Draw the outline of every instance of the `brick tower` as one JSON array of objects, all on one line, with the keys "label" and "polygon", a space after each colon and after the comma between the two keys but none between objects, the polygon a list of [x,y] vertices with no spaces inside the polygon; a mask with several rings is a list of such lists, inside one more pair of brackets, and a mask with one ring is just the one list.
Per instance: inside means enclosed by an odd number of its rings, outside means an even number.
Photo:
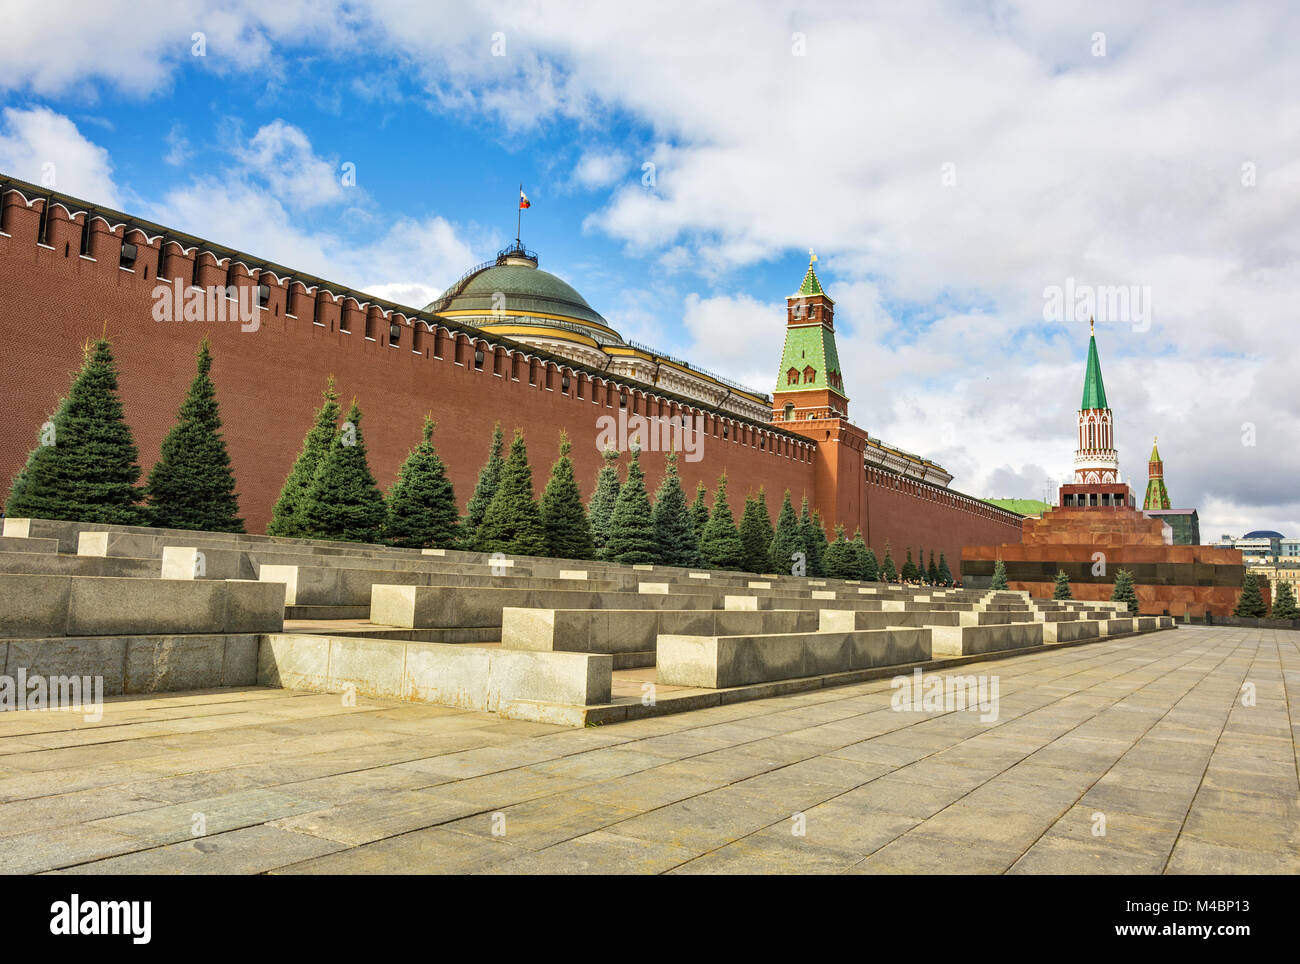
[{"label": "brick tower", "polygon": [[1133,498],[1127,485],[1122,483],[1119,471],[1118,454],[1114,442],[1114,418],[1107,401],[1101,370],[1094,328],[1090,320],[1090,339],[1081,404],[1077,414],[1077,442],[1072,483],[1063,485],[1060,490],[1060,506],[1065,507],[1100,508],[1133,507]]},{"label": "brick tower", "polygon": [[799,289],[787,298],[787,328],[782,361],[774,394],[774,421],[785,422],[848,417],[848,399],[844,391],[833,326],[834,302],[823,290],[815,272],[816,256],[810,250],[810,263]]},{"label": "brick tower", "polygon": [[773,396],[773,423],[818,442],[815,487],[817,504],[823,507],[823,521],[829,530],[836,524],[844,524],[850,532],[865,523],[864,487],[865,473],[863,457],[868,433],[848,421],[848,407],[835,340],[833,300],[825,293],[815,272],[816,255],[810,250],[809,266],[798,290],[787,298],[787,327],[782,359]]},{"label": "brick tower", "polygon": [[1149,463],[1149,479],[1143,506],[1144,510],[1167,510],[1172,507],[1163,477],[1163,467],[1156,442],[1153,438],[1153,447]]}]

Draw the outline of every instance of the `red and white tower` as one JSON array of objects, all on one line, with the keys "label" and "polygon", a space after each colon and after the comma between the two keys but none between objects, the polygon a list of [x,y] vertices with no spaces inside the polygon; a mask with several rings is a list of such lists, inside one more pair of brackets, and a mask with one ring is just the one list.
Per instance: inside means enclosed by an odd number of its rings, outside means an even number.
[{"label": "red and white tower", "polygon": [[1123,484],[1119,470],[1118,454],[1114,440],[1114,416],[1108,405],[1101,371],[1094,328],[1090,320],[1090,340],[1082,399],[1077,415],[1077,443],[1072,484],[1062,485],[1060,505],[1064,507],[1131,507],[1132,499],[1127,485]]}]

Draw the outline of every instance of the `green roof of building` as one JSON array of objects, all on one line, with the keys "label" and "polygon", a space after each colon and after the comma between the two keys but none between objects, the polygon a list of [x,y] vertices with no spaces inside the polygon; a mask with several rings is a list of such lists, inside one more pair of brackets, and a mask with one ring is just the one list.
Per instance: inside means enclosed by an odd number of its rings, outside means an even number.
[{"label": "green roof of building", "polygon": [[495,308],[541,315],[554,315],[580,322],[589,322],[608,328],[608,324],[574,288],[553,274],[526,264],[496,264],[474,274],[458,291],[441,297],[425,309],[437,313],[457,312],[471,310],[491,314]]},{"label": "green roof of building", "polygon": [[1025,516],[1040,516],[1051,507],[1049,503],[1034,499],[1001,499],[989,498],[984,501],[1015,513]]},{"label": "green roof of building", "polygon": [[1153,442],[1153,448],[1149,462],[1160,462],[1162,461],[1159,455],[1155,439]]},{"label": "green roof of building", "polygon": [[1107,402],[1096,343],[1095,334],[1090,336],[1089,350],[1081,406],[1081,410],[1100,409],[1109,409]]}]

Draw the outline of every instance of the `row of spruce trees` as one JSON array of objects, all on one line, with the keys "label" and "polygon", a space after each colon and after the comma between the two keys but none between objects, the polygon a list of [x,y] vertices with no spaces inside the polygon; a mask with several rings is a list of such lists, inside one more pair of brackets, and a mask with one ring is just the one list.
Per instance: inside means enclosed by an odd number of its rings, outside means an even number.
[{"label": "row of spruce trees", "polygon": [[107,338],[84,345],[82,367],[73,378],[70,389],[38,434],[37,444],[13,480],[4,510],[8,516],[228,532],[243,532],[231,463],[220,431],[221,423],[211,373],[212,359],[207,339],[200,344],[195,377],[179,410],[177,421],[162,443],[160,457],[143,486],[138,485],[142,474],[132,433],[123,416],[116,367]]},{"label": "row of spruce trees", "polygon": [[[1136,615],[1140,609],[1132,574],[1128,569],[1117,568],[1110,601],[1124,602],[1129,612]],[[1055,579],[1053,600],[1070,600],[1074,599],[1067,572],[1059,569]],[[994,571],[990,584],[990,590],[1008,590],[1008,583],[1005,564],[999,557],[995,562]]]},{"label": "row of spruce trees", "polygon": [[[806,496],[798,513],[787,489],[774,527],[763,489],[747,497],[738,523],[728,501],[726,475],[718,480],[711,502],[702,481],[690,503],[682,487],[676,453],[668,455],[666,475],[651,500],[637,451],[633,450],[620,480],[618,451],[607,451],[590,500],[584,506],[566,436],[561,433],[558,455],[541,498],[536,500],[524,436],[517,430],[506,456],[501,426],[495,428],[488,457],[463,516],[445,466],[433,443],[434,421],[425,417],[422,439],[410,453],[389,493],[382,493],[370,469],[357,401],[343,414],[332,376],[266,528],[270,535],[533,555],[758,572],[790,572],[834,578],[953,584],[945,556],[930,554],[928,566],[914,563],[910,546],[901,569],[895,565],[887,543],[882,562],[857,531],[850,540],[839,526],[829,544],[819,513],[811,512]],[[212,355],[206,338],[199,346],[196,375],[143,487],[137,447],[123,413],[116,366],[107,338],[86,344],[82,366],[14,481],[4,510],[12,516],[225,532],[244,532],[211,373]]]},{"label": "row of spruce trees", "polygon": [[1269,607],[1264,601],[1260,582],[1261,578],[1254,572],[1246,571],[1243,581],[1243,588],[1233,612],[1234,616],[1252,618],[1295,619],[1300,618],[1300,612],[1295,594],[1289,582],[1279,580],[1273,596],[1271,611]]}]

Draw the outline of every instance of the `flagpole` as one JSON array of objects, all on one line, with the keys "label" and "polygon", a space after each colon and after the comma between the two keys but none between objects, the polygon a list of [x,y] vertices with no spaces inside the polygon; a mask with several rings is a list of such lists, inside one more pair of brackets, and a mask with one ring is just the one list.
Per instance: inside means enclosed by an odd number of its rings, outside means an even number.
[{"label": "flagpole", "polygon": [[[522,203],[521,200],[517,202],[517,239],[516,237],[517,247],[521,247],[521,227]],[[522,198],[522,184],[521,182],[519,188],[520,194],[520,198]]]}]

